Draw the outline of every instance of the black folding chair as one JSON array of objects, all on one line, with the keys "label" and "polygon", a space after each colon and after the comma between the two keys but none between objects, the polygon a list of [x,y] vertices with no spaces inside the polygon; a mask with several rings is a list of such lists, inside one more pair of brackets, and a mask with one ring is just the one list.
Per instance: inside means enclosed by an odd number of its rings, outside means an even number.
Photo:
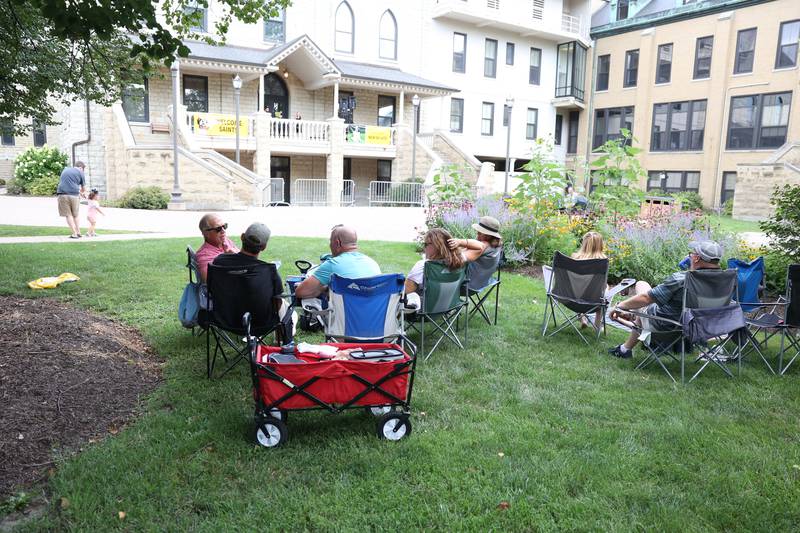
[{"label": "black folding chair", "polygon": [[198,325],[191,328],[192,336],[202,336],[203,333],[207,333],[208,311],[207,313],[208,295],[207,285],[202,282],[200,275],[196,254],[191,245],[187,245],[186,251],[187,255],[187,262],[186,266],[188,271],[188,282],[194,284],[199,284],[200,301],[201,307],[198,314]]},{"label": "black folding chair", "polygon": [[[730,360],[737,360],[741,372],[741,350],[746,331],[743,313],[739,305],[731,302],[736,298],[737,284],[737,270],[700,270],[687,272],[684,283],[681,321],[661,317],[634,310],[625,310],[642,319],[643,329],[647,331],[649,337],[642,345],[649,354],[635,367],[640,370],[656,362],[675,383],[675,378],[664,363],[665,357],[677,362],[680,353],[681,383],[685,382],[685,361],[687,352],[691,353],[696,346],[700,350],[694,362],[704,362],[689,381],[691,382],[711,364],[719,368],[730,377],[734,375],[724,364]],[[710,339],[718,339],[716,344],[708,344]]]},{"label": "black folding chair", "polygon": [[[785,310],[785,316],[783,320],[777,327],[781,334],[781,342],[778,368],[781,375],[783,375],[800,355],[800,341],[797,337],[797,333],[800,328],[800,264],[791,264],[787,270],[787,282]],[[783,367],[784,356],[787,351],[795,351],[788,363]]]},{"label": "black folding chair", "polygon": [[[498,316],[500,286],[501,282],[500,275],[500,263],[497,268],[487,279],[481,280],[473,278],[471,273],[468,288],[468,295],[470,300],[471,308],[468,315],[469,320],[478,312],[489,325],[496,325]],[[484,304],[494,294],[494,313],[493,320],[490,318],[489,313]]]},{"label": "black folding chair", "polygon": [[[542,331],[542,336],[551,336],[566,328],[571,327],[585,343],[590,344],[579,328],[581,315],[598,312],[602,314],[602,326],[597,326],[593,321],[590,325],[595,331],[596,339],[605,331],[606,323],[605,318],[608,302],[605,297],[609,259],[598,259],[576,260],[556,252],[553,259],[552,276],[547,290]],[[548,335],[547,330],[552,320],[554,329]],[[560,325],[556,322],[558,313],[564,321]]]},{"label": "black folding chair", "polygon": [[[283,319],[279,316],[280,298],[282,288],[275,264],[263,263],[246,266],[222,266],[211,263],[208,268],[209,316],[207,342],[207,374],[209,379],[212,377],[218,354],[225,360],[226,367],[220,375],[221,378],[242,360],[248,358],[248,350],[245,337],[247,333],[242,321],[245,313],[251,313],[250,331],[260,342],[271,333],[276,332],[276,340],[280,340],[283,344],[290,342],[292,333],[292,312],[287,312]],[[212,338],[214,343],[213,353],[211,348]]]}]

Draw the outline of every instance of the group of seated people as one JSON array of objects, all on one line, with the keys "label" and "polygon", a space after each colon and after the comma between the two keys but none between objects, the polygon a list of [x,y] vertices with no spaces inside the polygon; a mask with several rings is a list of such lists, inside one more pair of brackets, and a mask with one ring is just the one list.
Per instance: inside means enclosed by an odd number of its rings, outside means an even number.
[{"label": "group of seated people", "polygon": [[[424,264],[426,260],[442,261],[449,269],[455,270],[467,265],[471,288],[482,288],[499,266],[502,253],[502,243],[499,220],[486,216],[472,226],[477,232],[476,239],[455,239],[444,229],[434,228],[426,232],[424,240],[424,258],[417,262],[408,274],[405,284],[406,294],[420,294],[422,290]],[[381,274],[381,268],[376,261],[359,251],[357,233],[354,228],[342,224],[332,227],[329,243],[331,255],[308,274],[306,279],[296,286],[294,294],[297,299],[315,298],[326,292],[332,275],[353,279],[370,277]],[[196,253],[198,270],[202,283],[206,281],[209,264],[228,266],[247,266],[260,261],[259,254],[266,249],[271,232],[264,223],[252,223],[241,236],[242,249],[237,248],[227,235],[228,226],[219,215],[211,213],[201,217],[199,228],[205,241]],[[274,281],[274,286],[282,286],[279,278]]]}]

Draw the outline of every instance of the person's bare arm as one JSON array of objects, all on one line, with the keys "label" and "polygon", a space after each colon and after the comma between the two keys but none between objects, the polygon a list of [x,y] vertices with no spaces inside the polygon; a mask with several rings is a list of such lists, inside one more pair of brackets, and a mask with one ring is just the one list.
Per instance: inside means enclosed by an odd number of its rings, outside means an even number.
[{"label": "person's bare arm", "polygon": [[405,293],[407,294],[417,292],[418,288],[418,284],[410,279],[406,279],[404,285]]},{"label": "person's bare arm", "polygon": [[616,307],[611,313],[611,318],[616,319],[624,314],[619,312],[622,311],[641,308],[655,302],[653,298],[647,293],[643,293],[631,297],[623,301],[619,304]]},{"label": "person's bare arm", "polygon": [[320,295],[325,290],[325,286],[321,284],[317,278],[313,276],[309,276],[296,287],[295,291],[295,295],[297,299],[314,298]]},{"label": "person's bare arm", "polygon": [[470,262],[474,261],[481,256],[486,249],[488,244],[475,239],[448,239],[448,246],[452,249],[465,248],[464,255],[467,261]]}]

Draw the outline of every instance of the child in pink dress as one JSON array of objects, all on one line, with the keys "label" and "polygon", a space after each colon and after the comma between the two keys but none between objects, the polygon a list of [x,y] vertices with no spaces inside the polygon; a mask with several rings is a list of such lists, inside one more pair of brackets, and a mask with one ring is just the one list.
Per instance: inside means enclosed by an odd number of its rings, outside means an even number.
[{"label": "child in pink dress", "polygon": [[106,215],[99,207],[99,202],[97,199],[99,194],[96,189],[92,189],[88,197],[88,206],[87,219],[90,226],[87,233],[87,236],[92,237],[96,236],[95,229],[97,218],[97,214]]}]

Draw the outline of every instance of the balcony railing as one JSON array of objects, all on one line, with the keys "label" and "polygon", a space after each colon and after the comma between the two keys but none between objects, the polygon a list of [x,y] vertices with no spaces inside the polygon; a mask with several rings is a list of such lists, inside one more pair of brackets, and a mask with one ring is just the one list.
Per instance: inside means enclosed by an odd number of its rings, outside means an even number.
[{"label": "balcony railing", "polygon": [[555,98],[566,97],[573,97],[579,100],[583,101],[585,92],[584,89],[576,86],[557,86],[555,92]]},{"label": "balcony railing", "polygon": [[330,138],[330,126],[327,122],[317,121],[286,119],[276,119],[272,118],[269,123],[269,135],[273,139],[290,143],[312,144],[328,143]]}]

